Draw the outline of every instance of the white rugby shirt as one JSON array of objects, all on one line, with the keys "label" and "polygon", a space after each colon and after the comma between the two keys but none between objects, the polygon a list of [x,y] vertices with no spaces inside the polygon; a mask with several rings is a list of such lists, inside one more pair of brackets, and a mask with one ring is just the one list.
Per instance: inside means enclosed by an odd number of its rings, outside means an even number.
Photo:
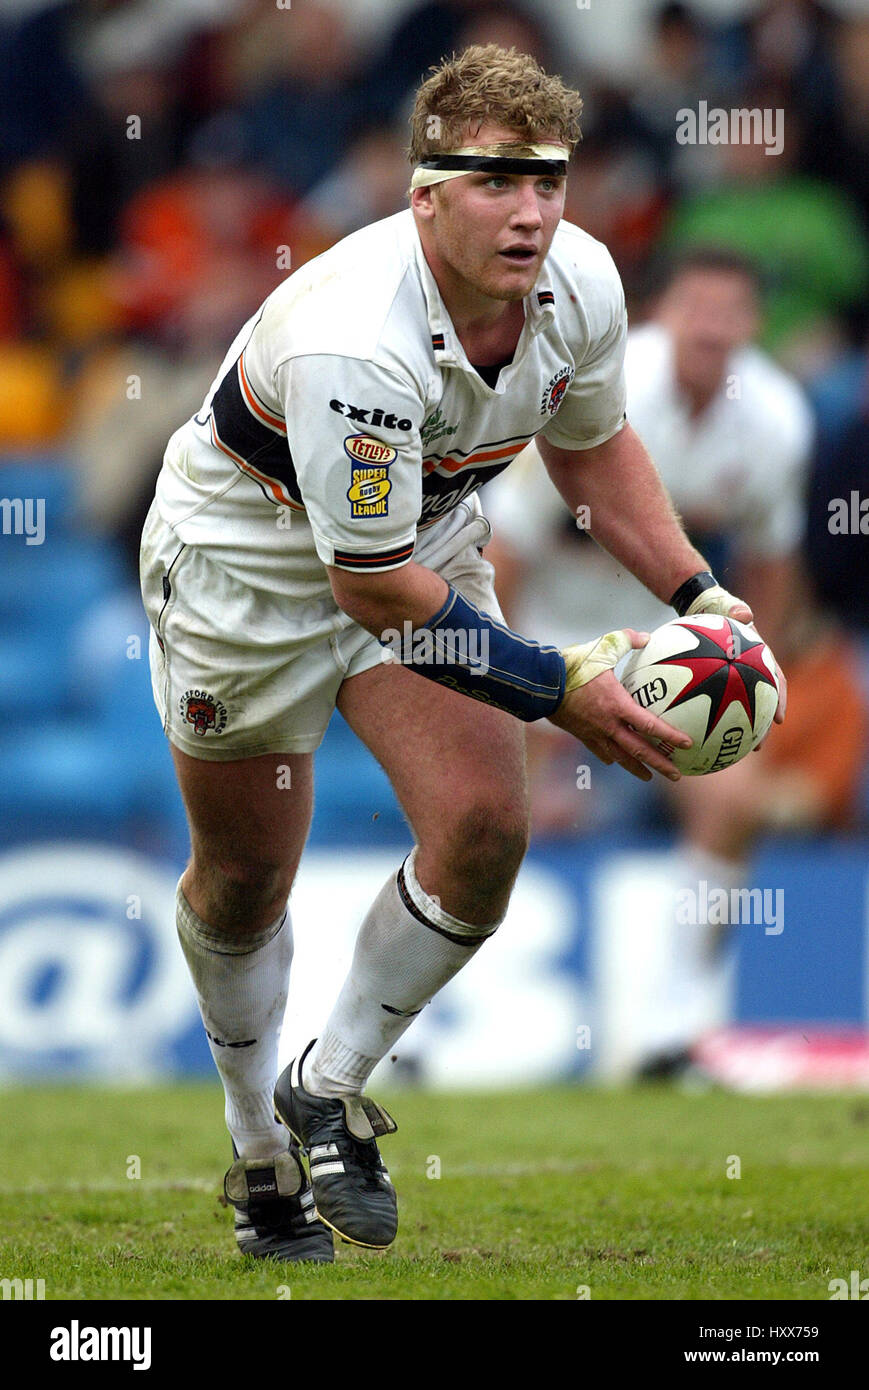
[{"label": "white rugby shirt", "polygon": [[482,516],[476,490],[508,465],[537,432],[564,449],[593,447],[615,434],[624,423],[626,314],[620,279],[607,248],[574,225],[561,221],[535,286],[524,302],[526,321],[513,359],[490,389],[470,363],[456,335],[423,252],[410,208],[348,236],[281,282],[235,337],[200,410],[170,437],[157,487],[157,508],[182,543],[204,548],[211,559],[250,586],[293,598],[313,597],[329,589],[325,564],[360,572],[384,571],[414,560],[445,559],[445,544],[471,515]]}]

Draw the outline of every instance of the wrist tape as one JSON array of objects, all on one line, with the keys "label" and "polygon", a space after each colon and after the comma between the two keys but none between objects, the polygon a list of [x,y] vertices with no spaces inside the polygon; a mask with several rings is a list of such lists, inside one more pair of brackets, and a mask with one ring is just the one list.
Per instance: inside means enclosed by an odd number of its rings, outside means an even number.
[{"label": "wrist tape", "polygon": [[587,643],[568,647],[563,650],[566,667],[565,695],[580,688],[599,675],[614,668],[625,655],[632,650],[631,640],[625,630],[615,630]]}]

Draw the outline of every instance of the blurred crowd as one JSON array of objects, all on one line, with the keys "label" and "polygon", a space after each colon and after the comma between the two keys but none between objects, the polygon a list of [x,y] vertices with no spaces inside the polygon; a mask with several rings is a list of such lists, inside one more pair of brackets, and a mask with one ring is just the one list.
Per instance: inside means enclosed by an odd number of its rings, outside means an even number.
[{"label": "blurred crowd", "polygon": [[[832,534],[827,523],[830,498],[869,497],[869,11],[808,0],[758,0],[734,20],[714,22],[688,2],[656,5],[642,69],[627,79],[591,65],[584,54],[579,6],[574,47],[550,29],[545,6],[526,0],[425,0],[393,7],[375,42],[359,44],[350,0],[21,0],[0,10],[0,453],[9,460],[46,459],[76,478],[71,524],[117,547],[132,571],[141,525],[168,436],[200,403],[239,325],[284,276],[349,232],[408,205],[407,122],[413,91],[429,65],[472,42],[493,42],[529,51],[580,89],[584,99],[583,135],[570,176],[566,216],[608,244],[623,275],[633,324],[652,313],[663,261],[694,245],[714,245],[749,254],[762,288],[759,345],[800,382],[814,415],[814,442],[805,480],[804,578],[820,608],[849,629],[869,630],[865,533]],[[680,143],[677,112],[703,110],[745,108],[780,112],[782,139],[774,155],[762,142]]]}]

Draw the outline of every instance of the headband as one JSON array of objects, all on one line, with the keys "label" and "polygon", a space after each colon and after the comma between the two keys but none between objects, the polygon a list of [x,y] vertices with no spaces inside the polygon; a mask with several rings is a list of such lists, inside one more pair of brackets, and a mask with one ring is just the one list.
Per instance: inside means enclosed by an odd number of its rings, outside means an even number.
[{"label": "headband", "polygon": [[467,146],[441,155],[424,158],[415,168],[411,183],[412,189],[445,181],[470,172],[481,171],[502,174],[524,174],[562,176],[566,174],[569,151],[562,145],[522,144],[502,142],[486,146]]}]

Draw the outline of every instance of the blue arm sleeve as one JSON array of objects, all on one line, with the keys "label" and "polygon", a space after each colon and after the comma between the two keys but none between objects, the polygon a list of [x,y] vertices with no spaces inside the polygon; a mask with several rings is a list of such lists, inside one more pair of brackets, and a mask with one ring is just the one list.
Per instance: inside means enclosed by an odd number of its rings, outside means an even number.
[{"label": "blue arm sleeve", "polygon": [[446,604],[422,627],[414,629],[408,620],[404,625],[404,633],[392,628],[381,634],[381,644],[390,649],[392,659],[449,688],[502,709],[528,723],[553,714],[563,700],[566,675],[564,659],[558,649],[522,637],[483,612],[450,586]]}]

